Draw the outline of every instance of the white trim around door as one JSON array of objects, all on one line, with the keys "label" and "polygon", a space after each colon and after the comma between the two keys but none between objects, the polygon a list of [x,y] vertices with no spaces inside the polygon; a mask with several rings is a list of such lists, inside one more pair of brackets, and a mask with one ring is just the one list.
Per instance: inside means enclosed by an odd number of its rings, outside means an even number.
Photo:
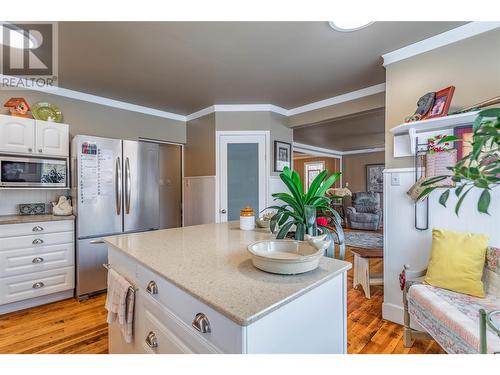
[{"label": "white trim around door", "polygon": [[[270,173],[270,159],[269,155],[270,149],[270,131],[216,131],[216,168],[215,221],[216,223],[227,221],[227,189],[222,188],[227,185],[227,147],[221,147],[231,143],[259,143],[259,211],[263,210],[267,205],[268,188]],[[226,191],[224,197],[221,195]],[[226,210],[225,214],[221,210]]]}]

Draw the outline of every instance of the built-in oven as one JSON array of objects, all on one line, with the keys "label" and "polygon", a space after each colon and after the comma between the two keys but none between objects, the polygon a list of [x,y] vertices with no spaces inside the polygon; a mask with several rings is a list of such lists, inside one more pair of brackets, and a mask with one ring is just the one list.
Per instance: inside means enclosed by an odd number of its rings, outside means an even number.
[{"label": "built-in oven", "polygon": [[15,188],[68,188],[68,159],[63,159],[41,158],[18,156],[0,155],[0,187]]}]

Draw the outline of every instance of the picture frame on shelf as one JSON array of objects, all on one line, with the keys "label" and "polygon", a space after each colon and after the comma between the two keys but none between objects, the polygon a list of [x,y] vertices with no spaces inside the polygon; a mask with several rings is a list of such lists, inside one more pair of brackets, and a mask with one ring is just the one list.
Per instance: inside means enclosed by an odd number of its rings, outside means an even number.
[{"label": "picture frame on shelf", "polygon": [[473,140],[473,130],[472,126],[466,125],[468,126],[463,126],[454,128],[454,135],[461,140],[454,142],[457,153],[457,160],[461,160],[471,152],[472,148],[471,144]]},{"label": "picture frame on shelf", "polygon": [[450,86],[436,92],[435,95],[434,101],[431,108],[423,119],[429,119],[447,116],[449,111],[455,88],[454,86]]},{"label": "picture frame on shelf", "polygon": [[366,191],[371,192],[383,193],[383,171],[385,167],[385,164],[367,164],[366,167]]},{"label": "picture frame on shelf", "polygon": [[282,172],[285,167],[291,168],[291,156],[292,148],[290,143],[279,141],[274,141],[274,172]]}]

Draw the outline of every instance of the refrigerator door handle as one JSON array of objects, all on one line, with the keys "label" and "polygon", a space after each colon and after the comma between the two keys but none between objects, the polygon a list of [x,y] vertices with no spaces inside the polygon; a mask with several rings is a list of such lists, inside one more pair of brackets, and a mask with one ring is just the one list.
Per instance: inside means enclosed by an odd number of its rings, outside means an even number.
[{"label": "refrigerator door handle", "polygon": [[116,210],[116,214],[119,215],[121,214],[121,210],[122,190],[121,188],[122,184],[121,163],[120,157],[116,157],[115,168],[115,198]]},{"label": "refrigerator door handle", "polygon": [[131,187],[131,183],[130,164],[129,159],[127,156],[125,163],[125,190],[126,188],[125,197],[125,213],[129,215],[130,209]]}]

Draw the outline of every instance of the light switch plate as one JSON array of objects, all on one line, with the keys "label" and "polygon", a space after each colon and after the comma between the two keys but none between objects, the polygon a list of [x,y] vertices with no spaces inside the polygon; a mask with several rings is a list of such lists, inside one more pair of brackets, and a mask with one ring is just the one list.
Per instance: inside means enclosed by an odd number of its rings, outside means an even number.
[{"label": "light switch plate", "polygon": [[391,176],[391,185],[394,186],[400,186],[400,177],[399,173],[392,173]]}]

